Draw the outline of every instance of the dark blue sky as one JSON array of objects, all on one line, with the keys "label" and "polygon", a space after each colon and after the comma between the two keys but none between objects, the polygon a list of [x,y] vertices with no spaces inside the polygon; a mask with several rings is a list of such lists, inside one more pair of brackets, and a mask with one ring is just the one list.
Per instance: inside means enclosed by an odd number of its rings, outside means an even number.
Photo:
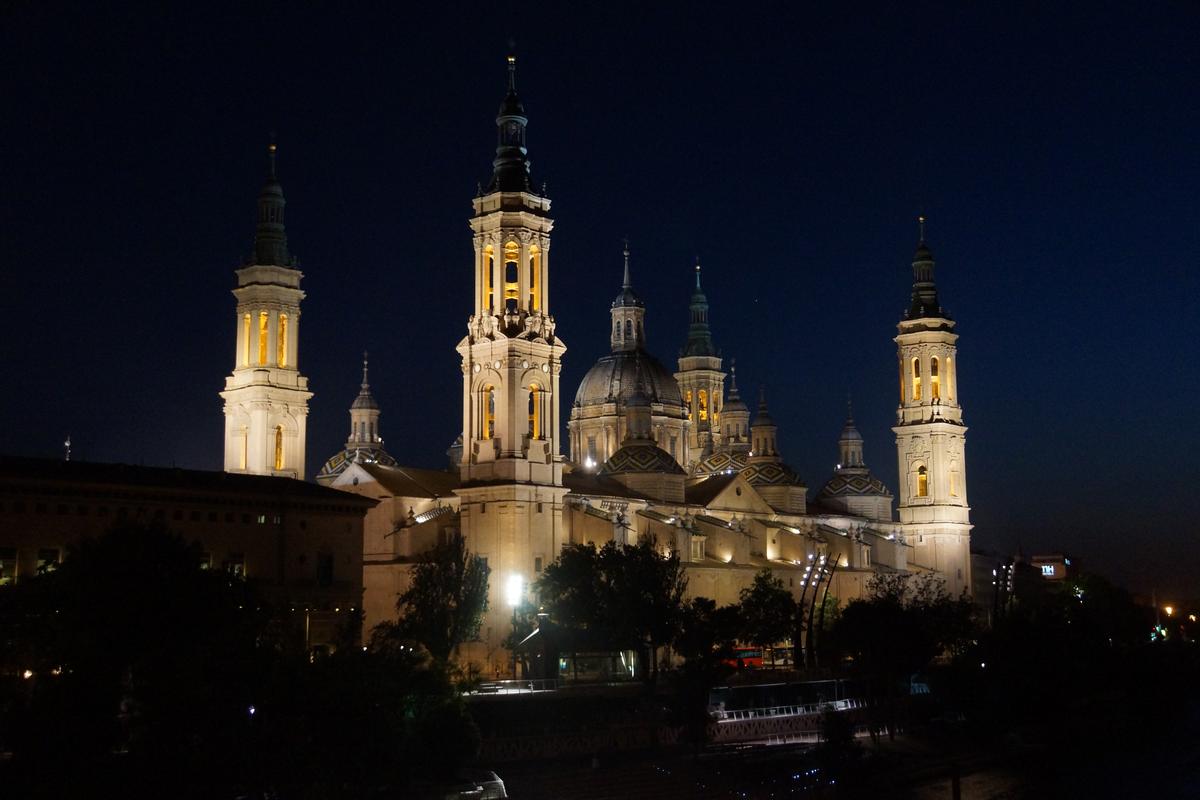
[{"label": "dark blue sky", "polygon": [[636,287],[647,303],[652,349],[670,365],[684,339],[692,258],[701,256],[716,341],[737,363],[744,393],[766,384],[785,456],[815,490],[832,471],[847,390],[852,391],[870,466],[894,487],[895,326],[909,298],[916,213],[927,213],[942,301],[960,323],[960,391],[968,426],[968,481],[977,546],[1066,552],[1136,588],[1182,593],[1200,571],[1198,467],[1200,181],[1200,13],[1194,3],[950,4],[699,6],[695,4],[449,6],[430,18],[401,5],[319,11],[281,7],[75,8],[28,2],[8,6],[0,35],[4,122],[0,129],[0,351],[7,387],[0,397],[0,452],[58,457],[67,431],[84,459],[219,468],[222,444],[221,389],[233,362],[233,270],[249,249],[268,133],[277,132],[290,242],[306,275],[299,362],[314,391],[309,426],[309,473],[345,440],[361,350],[369,347],[387,447],[404,462],[437,466],[460,424],[458,354],[471,298],[470,197],[489,174],[507,39],[516,39],[535,181],[547,181],[554,204],[552,303],[567,350],[563,417],[583,373],[607,347],[607,306],[620,285],[620,238],[630,236]]}]

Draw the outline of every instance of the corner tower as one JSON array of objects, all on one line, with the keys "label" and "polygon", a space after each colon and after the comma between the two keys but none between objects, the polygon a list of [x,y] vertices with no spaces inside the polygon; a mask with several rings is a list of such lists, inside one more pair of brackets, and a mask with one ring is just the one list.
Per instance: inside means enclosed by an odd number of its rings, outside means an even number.
[{"label": "corner tower", "polygon": [[460,521],[467,548],[486,559],[490,569],[489,608],[481,633],[482,641],[465,646],[463,659],[507,670],[508,657],[500,645],[510,629],[508,602],[519,602],[543,565],[553,561],[564,541],[562,502],[567,491],[562,484],[563,459],[559,451],[559,380],[565,345],[557,338],[549,301],[550,200],[532,186],[526,139],[527,116],[515,88],[515,57],[509,56],[507,91],[496,118],[498,143],[488,190],[473,199],[474,290],[467,334],[457,345],[463,378],[462,407],[463,444],[460,462]]},{"label": "corner tower", "polygon": [[899,516],[908,543],[913,546],[913,563],[943,573],[952,596],[970,590],[970,525],[965,473],[965,427],[957,389],[957,356],[955,323],[939,302],[934,276],[934,258],[925,241],[925,219],[919,219],[919,240],[912,264],[914,280],[910,307],[899,324],[895,340],[898,350],[900,400],[895,428],[899,470]]},{"label": "corner tower", "polygon": [[711,455],[720,438],[720,416],[723,402],[725,374],[722,370],[722,359],[712,340],[708,317],[709,304],[701,286],[701,268],[698,259],[695,268],[695,283],[689,306],[690,319],[688,337],[678,360],[679,371],[675,375],[692,423],[689,432],[689,450],[693,459],[699,461]]},{"label": "corner tower", "polygon": [[306,379],[297,370],[300,304],[305,295],[300,286],[302,275],[288,249],[284,223],[285,199],[276,173],[276,145],[268,146],[268,176],[258,198],[258,215],[253,254],[237,272],[237,287],[232,291],[237,300],[235,365],[220,396],[224,399],[225,431],[224,470],[235,472],[305,478],[307,400],[311,398]]}]

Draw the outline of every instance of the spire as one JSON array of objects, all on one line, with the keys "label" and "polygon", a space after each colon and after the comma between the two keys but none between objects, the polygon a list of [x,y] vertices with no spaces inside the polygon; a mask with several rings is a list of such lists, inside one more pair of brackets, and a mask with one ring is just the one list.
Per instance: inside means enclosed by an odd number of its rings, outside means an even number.
[{"label": "spire", "polygon": [[285,201],[282,188],[278,181],[276,166],[277,145],[272,141],[268,146],[268,162],[267,177],[258,198],[258,211],[253,260],[255,264],[291,267],[295,263],[288,251],[284,222],[284,213]]},{"label": "spire", "polygon": [[925,240],[926,230],[926,219],[923,215],[918,217],[918,228],[919,240],[913,258],[912,266],[914,279],[911,303],[905,319],[937,318],[950,319],[949,314],[939,305],[936,285],[934,281],[934,263],[933,255]]},{"label": "spire", "polygon": [[736,382],[736,358],[732,358],[730,365],[730,387],[728,395],[729,401],[740,400],[740,396],[738,390]]},{"label": "spire", "polygon": [[847,469],[860,469],[865,467],[863,456],[863,440],[855,425],[852,408],[852,400],[848,393],[847,398],[847,417],[839,439],[839,447],[840,459],[838,468],[842,470]]},{"label": "spire", "polygon": [[765,393],[765,386],[760,386],[760,393],[758,409],[751,426],[752,452],[752,460],[756,462],[771,461],[780,461],[776,441],[776,435],[777,427],[767,408]]},{"label": "spire", "polygon": [[695,286],[691,296],[690,305],[690,322],[687,342],[682,352],[683,357],[696,356],[716,357],[718,354],[712,340],[708,322],[708,302],[701,286],[701,267],[699,257],[697,257],[695,267]]},{"label": "spire", "polygon": [[627,238],[624,242],[624,273],[622,291],[617,295],[612,304],[612,308],[644,308],[644,303],[632,288],[630,262],[630,250]]},{"label": "spire", "polygon": [[488,187],[488,192],[533,192],[530,176],[530,165],[526,145],[526,128],[528,121],[521,101],[516,91],[515,82],[516,56],[510,54],[507,58],[507,93],[500,107],[496,121],[498,137],[493,177]]},{"label": "spire", "polygon": [[352,404],[351,409],[378,409],[379,407],[370,390],[368,379],[368,353],[364,350],[362,365],[362,380],[360,388],[360,392]]}]

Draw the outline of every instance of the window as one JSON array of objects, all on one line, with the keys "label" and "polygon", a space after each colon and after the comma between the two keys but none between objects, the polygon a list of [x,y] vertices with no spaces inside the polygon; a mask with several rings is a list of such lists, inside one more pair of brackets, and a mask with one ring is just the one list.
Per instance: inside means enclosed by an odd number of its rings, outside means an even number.
[{"label": "window", "polygon": [[332,553],[319,553],[317,557],[317,585],[323,587],[328,587],[333,584],[334,559]]},{"label": "window", "polygon": [[288,314],[281,313],[279,316],[278,326],[277,349],[277,362],[278,366],[283,367],[287,366],[288,360],[287,354],[288,346]]},{"label": "window", "polygon": [[495,414],[495,390],[493,386],[487,384],[482,391],[482,419],[483,423],[482,436],[483,439],[492,439],[494,434]]},{"label": "window", "polygon": [[928,497],[928,476],[926,467],[922,466],[917,470],[917,497]]},{"label": "window", "polygon": [[494,264],[494,249],[489,244],[484,251],[484,263],[486,275],[485,281],[486,289],[485,305],[490,312],[494,311],[495,305],[495,287]]},{"label": "window", "polygon": [[691,556],[691,560],[695,562],[704,560],[705,554],[705,537],[693,536],[690,543]]},{"label": "window", "polygon": [[245,558],[243,553],[231,553],[228,558],[224,561],[223,568],[227,574],[237,577],[245,577]]},{"label": "window", "polygon": [[543,513],[543,503],[539,501],[536,505],[536,512],[540,514],[541,513]]},{"label": "window", "polygon": [[529,422],[529,434],[531,439],[538,439],[542,438],[541,425],[541,403],[542,399],[540,390],[536,384],[531,384],[529,388],[529,406],[528,410]]},{"label": "window", "polygon": [[693,399],[692,391],[690,389],[685,391],[684,399],[686,407],[688,408],[689,416],[693,416],[693,407],[692,403]]},{"label": "window", "polygon": [[632,326],[632,320],[626,319],[624,323],[624,330],[626,338],[631,338],[633,333]]},{"label": "window", "polygon": [[199,568],[202,570],[207,570],[211,568],[212,564],[212,558],[211,554],[207,552],[200,553],[199,562]]},{"label": "window", "polygon": [[530,249],[529,268],[529,295],[528,310],[533,311],[540,310],[539,291],[540,255],[540,251],[537,245],[531,245]]},{"label": "window", "polygon": [[534,572],[540,574],[543,570],[543,556],[536,556],[534,559]]},{"label": "window", "polygon": [[504,260],[505,264],[504,275],[504,297],[506,310],[511,313],[517,310],[519,295],[519,270],[518,266],[519,248],[516,242],[510,241],[504,245]]},{"label": "window", "polygon": [[947,399],[953,404],[955,394],[954,390],[953,375],[953,362],[951,357],[946,357],[945,362],[945,379],[947,391]]},{"label": "window", "polygon": [[921,400],[921,376],[920,363],[918,358],[913,358],[911,362],[912,376],[913,383],[912,386],[912,400],[917,401]]},{"label": "window", "polygon": [[284,467],[284,449],[283,430],[282,426],[276,426],[275,430],[274,453],[274,470],[282,470]]},{"label": "window", "polygon": [[265,524],[267,518],[265,514],[258,514],[257,517],[257,524]]},{"label": "window", "polygon": [[935,357],[931,359],[930,368],[930,395],[931,399],[940,399],[940,393],[939,359]]},{"label": "window", "polygon": [[13,547],[0,547],[0,586],[12,585],[16,582],[17,576],[17,549]]},{"label": "window", "polygon": [[251,315],[247,313],[243,315],[242,338],[242,355],[241,362],[242,366],[249,366],[250,360],[251,334]]},{"label": "window", "polygon": [[951,497],[959,497],[959,490],[958,486],[959,482],[959,476],[954,464],[952,464],[950,473],[949,474],[949,493]]},{"label": "window", "polygon": [[266,365],[267,361],[268,335],[269,314],[266,310],[259,313],[258,339],[258,365]]},{"label": "window", "polygon": [[590,465],[594,465],[596,460],[596,436],[589,436],[587,439],[587,459]]}]

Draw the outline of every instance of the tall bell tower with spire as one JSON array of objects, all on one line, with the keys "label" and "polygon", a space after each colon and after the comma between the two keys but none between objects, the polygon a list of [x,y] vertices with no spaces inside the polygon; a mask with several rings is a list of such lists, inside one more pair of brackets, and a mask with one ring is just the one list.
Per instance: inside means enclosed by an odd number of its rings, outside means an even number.
[{"label": "tall bell tower with spire", "polygon": [[235,364],[220,395],[224,400],[225,430],[224,465],[225,471],[305,478],[307,400],[311,398],[306,379],[298,370],[298,348],[302,274],[288,249],[284,223],[285,200],[276,172],[276,144],[268,146],[268,176],[258,198],[258,214],[253,254],[237,272]]},{"label": "tall bell tower with spire", "polygon": [[725,374],[722,370],[722,359],[712,340],[708,317],[709,305],[701,284],[701,267],[698,258],[695,267],[695,282],[689,305],[690,322],[687,340],[680,353],[676,378],[685,403],[688,407],[691,424],[689,432],[689,452],[696,461],[711,455],[721,436],[720,418],[724,397]]},{"label": "tall bell tower with spire", "polygon": [[474,290],[467,334],[457,345],[463,378],[462,403],[463,446],[460,467],[460,514],[463,536],[470,551],[487,558],[491,571],[490,612],[484,624],[482,649],[474,648],[468,660],[495,659],[496,649],[508,631],[506,602],[525,592],[541,565],[552,562],[565,540],[562,517],[564,459],[560,453],[559,381],[565,345],[557,338],[550,310],[549,269],[551,221],[549,198],[532,184],[526,138],[528,119],[515,87],[516,57],[508,56],[507,91],[496,118],[498,142],[488,189],[473,200]]},{"label": "tall bell tower with spire", "polygon": [[912,264],[914,280],[910,307],[899,324],[897,337],[900,400],[895,428],[899,473],[899,515],[908,544],[913,546],[913,563],[943,573],[952,596],[970,590],[970,525],[964,453],[966,431],[957,388],[958,362],[954,319],[940,305],[934,277],[934,258],[925,240],[925,218],[919,218],[919,240]]}]

